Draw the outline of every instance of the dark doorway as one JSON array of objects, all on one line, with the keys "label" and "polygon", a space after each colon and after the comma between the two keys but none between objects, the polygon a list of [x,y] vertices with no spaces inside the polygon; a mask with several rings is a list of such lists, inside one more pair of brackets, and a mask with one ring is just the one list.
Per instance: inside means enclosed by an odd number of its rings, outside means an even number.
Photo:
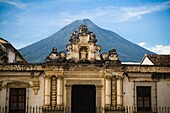
[{"label": "dark doorway", "polygon": [[72,113],[95,113],[96,105],[96,92],[95,85],[73,85],[72,90],[72,98],[71,102],[72,106]]},{"label": "dark doorway", "polygon": [[25,113],[26,101],[26,88],[10,88],[10,93],[9,108],[9,113]]}]

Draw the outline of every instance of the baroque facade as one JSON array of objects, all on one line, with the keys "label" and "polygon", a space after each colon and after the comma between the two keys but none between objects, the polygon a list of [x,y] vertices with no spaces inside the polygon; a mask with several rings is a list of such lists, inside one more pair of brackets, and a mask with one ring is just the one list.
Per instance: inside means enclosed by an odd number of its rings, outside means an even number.
[{"label": "baroque facade", "polygon": [[[66,52],[62,51],[58,52],[56,48],[53,48],[51,53],[45,58],[45,63],[34,64],[28,63],[19,55],[22,63],[18,62],[1,62],[0,67],[0,107],[6,106],[7,107],[6,111],[10,113],[15,113],[18,108],[21,108],[21,112],[24,113],[28,110],[26,106],[34,106],[43,107],[42,111],[49,107],[54,109],[60,106],[60,110],[66,113],[69,111],[71,113],[94,113],[99,111],[96,108],[103,108],[102,112],[106,112],[114,108],[120,108],[122,109],[127,106],[134,106],[135,111],[154,111],[153,107],[164,106],[170,107],[170,100],[169,96],[170,92],[170,65],[154,65],[147,64],[147,59],[143,59],[140,65],[130,64],[122,64],[115,49],[111,49],[110,51],[100,54],[101,47],[97,43],[97,39],[94,33],[88,30],[87,25],[81,25],[77,30],[72,33],[69,42],[66,46]],[[1,41],[0,47],[1,51],[5,50]],[[13,57],[18,56],[15,53]],[[10,59],[11,55],[6,58]]]}]

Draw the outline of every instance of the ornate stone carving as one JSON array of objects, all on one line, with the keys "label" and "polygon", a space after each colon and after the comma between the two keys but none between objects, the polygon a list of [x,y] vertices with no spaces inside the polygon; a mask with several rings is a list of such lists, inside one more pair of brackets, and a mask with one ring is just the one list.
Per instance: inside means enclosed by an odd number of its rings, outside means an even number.
[{"label": "ornate stone carving", "polygon": [[66,56],[65,52],[62,51],[58,53],[56,48],[53,48],[51,54],[50,52],[49,56],[46,57],[46,61],[47,63],[50,62],[63,62],[65,60]]},{"label": "ornate stone carving", "polygon": [[69,43],[66,47],[67,52],[68,51],[71,51],[72,49],[72,45],[70,44]]},{"label": "ornate stone carving", "polygon": [[116,78],[114,77],[112,77],[112,79],[111,83],[112,81],[111,85],[112,83],[111,88],[111,104],[112,106],[116,106],[117,100],[117,87]]},{"label": "ornate stone carving", "polygon": [[103,60],[107,60],[108,56],[109,55],[105,52],[106,53],[102,53],[102,55],[101,55]]},{"label": "ornate stone carving", "polygon": [[56,76],[52,76],[51,79],[51,99],[50,97],[51,102],[51,106],[54,106],[52,107],[56,106],[56,104],[57,96],[56,98],[57,92],[57,80]]},{"label": "ornate stone carving", "polygon": [[0,70],[3,71],[34,71],[32,70],[43,71],[44,70],[43,65],[39,64],[7,64],[5,65],[1,64],[0,66]]},{"label": "ornate stone carving", "polygon": [[[101,47],[98,45],[96,45],[97,39],[96,40],[96,36],[93,32],[89,31],[86,25],[80,25],[77,31],[75,31],[71,34],[69,42],[71,43],[67,44],[66,49],[67,52],[65,56],[65,53],[59,54],[58,53],[54,47],[53,50],[50,55],[46,58],[46,62],[50,62],[49,61],[52,63],[56,62],[65,63],[71,62],[71,63],[75,62],[76,63],[98,63],[103,64],[103,63],[111,65],[120,64],[119,58],[117,54],[115,49],[110,50],[108,53],[103,53],[101,56],[100,53]],[[64,60],[59,60],[61,59],[66,59]],[[61,57],[62,56],[64,57]]]},{"label": "ornate stone carving", "polygon": [[87,48],[86,47],[82,47],[81,49],[80,47],[80,60],[84,60],[87,59]]},{"label": "ornate stone carving", "polygon": [[119,60],[119,58],[117,54],[115,49],[113,49],[109,51],[109,58],[108,59],[112,61],[114,61],[115,59],[115,61]]},{"label": "ornate stone carving", "polygon": [[31,87],[29,83],[29,82],[15,81],[11,81],[13,82],[9,82],[3,87],[14,88],[27,88]]},{"label": "ornate stone carving", "polygon": [[51,54],[49,55],[49,59],[54,60],[54,59],[58,59],[59,58],[58,53],[56,48],[53,48]]},{"label": "ornate stone carving", "polygon": [[136,64],[135,66],[133,65],[129,66],[131,65],[127,66],[124,66],[124,72],[153,72],[166,73],[170,73],[170,68],[168,67],[159,67],[161,66],[157,67],[159,66],[147,65],[148,66],[144,65],[145,66],[142,65],[137,66]]},{"label": "ornate stone carving", "polygon": [[106,75],[105,78],[109,80],[111,80],[113,76],[111,75]]},{"label": "ornate stone carving", "polygon": [[40,86],[39,85],[40,83],[38,82],[40,82],[38,78],[34,78],[32,82],[33,82],[33,86],[32,87],[34,91],[34,94],[37,95],[38,95],[38,91]]},{"label": "ornate stone carving", "polygon": [[55,60],[59,58],[59,55],[56,48],[53,48],[52,51],[46,59],[46,61],[53,60]]}]

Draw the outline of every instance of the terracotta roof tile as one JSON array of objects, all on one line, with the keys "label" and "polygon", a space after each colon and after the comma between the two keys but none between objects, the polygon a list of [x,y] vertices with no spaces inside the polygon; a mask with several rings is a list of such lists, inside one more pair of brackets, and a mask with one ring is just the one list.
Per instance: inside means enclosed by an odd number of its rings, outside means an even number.
[{"label": "terracotta roof tile", "polygon": [[170,65],[170,55],[165,55],[151,54],[147,54],[147,56],[151,61],[154,65],[164,65],[162,66]]}]

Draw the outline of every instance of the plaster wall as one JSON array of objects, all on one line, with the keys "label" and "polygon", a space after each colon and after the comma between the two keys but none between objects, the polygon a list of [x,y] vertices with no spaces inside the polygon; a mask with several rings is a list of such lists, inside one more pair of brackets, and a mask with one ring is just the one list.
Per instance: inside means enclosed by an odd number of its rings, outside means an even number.
[{"label": "plaster wall", "polygon": [[158,106],[165,106],[170,107],[170,80],[163,79],[161,80],[157,83],[157,96]]},{"label": "plaster wall", "polygon": [[44,96],[44,81],[43,76],[41,76],[39,77],[40,83],[40,85],[38,86],[40,86],[38,91],[38,95],[35,95],[35,90],[34,92],[33,88],[29,88],[29,101],[28,105],[31,106],[35,106],[33,107],[39,106],[37,107],[42,106],[43,106]]},{"label": "plaster wall", "polygon": [[3,87],[0,91],[0,106],[3,106],[1,107],[5,106],[6,102],[6,89],[4,88]]},{"label": "plaster wall", "polygon": [[123,105],[126,106],[133,106],[134,102],[133,101],[133,91],[134,85],[133,87],[133,82],[129,82],[128,77],[124,77],[123,82]]},{"label": "plaster wall", "polygon": [[153,65],[153,64],[147,57],[143,60],[142,65]]},{"label": "plaster wall", "polygon": [[157,105],[156,94],[157,96],[157,82],[150,78],[150,74],[149,74],[133,73],[132,74],[128,74],[129,78],[125,76],[124,80],[123,81],[123,103],[124,101],[123,105],[126,106],[131,106],[129,107],[136,106],[137,106],[137,87],[140,86],[150,86],[151,88],[151,106],[154,107]]}]

